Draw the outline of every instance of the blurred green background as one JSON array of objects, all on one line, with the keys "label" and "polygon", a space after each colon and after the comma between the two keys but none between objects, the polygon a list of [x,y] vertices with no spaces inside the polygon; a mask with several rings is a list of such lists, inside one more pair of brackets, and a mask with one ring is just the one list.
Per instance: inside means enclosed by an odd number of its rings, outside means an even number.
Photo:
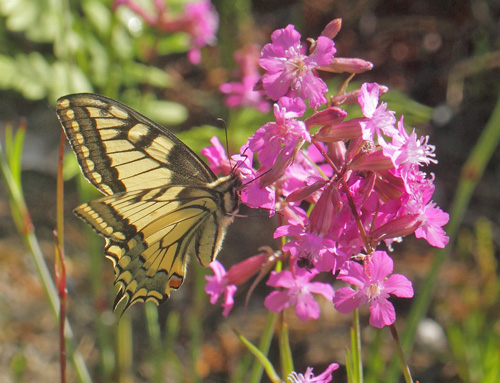
[{"label": "blurred green background", "polygon": [[[203,48],[201,65],[195,66],[187,60],[188,41],[183,33],[166,34],[146,24],[126,7],[113,12],[111,0],[0,0],[0,139],[5,153],[10,149],[9,131],[26,127],[19,176],[37,239],[46,261],[52,271],[54,256],[52,231],[56,225],[56,170],[61,130],[54,113],[55,99],[68,93],[92,91],[120,100],[173,130],[198,153],[214,133],[224,137],[218,117],[228,125],[230,151],[235,153],[248,136],[273,117],[250,110],[227,110],[217,86],[233,79],[233,52],[248,43],[267,44],[272,31],[292,23],[304,38],[317,37],[329,20],[342,17],[342,28],[335,41],[338,57],[357,57],[373,62],[374,70],[355,77],[358,82],[379,82],[392,90],[384,99],[394,111],[435,145],[439,164],[432,166],[437,188],[433,200],[447,212],[463,183],[475,188],[471,199],[463,201],[456,215],[456,240],[442,257],[444,264],[433,264],[437,253],[422,241],[409,238],[395,248],[395,272],[404,273],[413,281],[417,297],[429,273],[437,273],[437,284],[407,358],[415,378],[423,382],[499,382],[500,344],[498,261],[500,242],[500,153],[497,147],[500,118],[498,108],[500,89],[500,1],[433,1],[229,0],[214,1],[220,20],[217,45]],[[73,155],[67,156],[65,167],[65,238],[68,281],[68,316],[74,332],[74,345],[82,357],[94,382],[249,382],[253,358],[230,329],[235,328],[257,344],[268,314],[261,303],[269,290],[259,285],[245,308],[244,302],[248,287],[240,290],[235,308],[226,320],[219,306],[211,306],[203,291],[205,270],[192,261],[184,286],[157,310],[154,305],[135,305],[117,326],[111,308],[114,297],[112,268],[102,255],[102,242],[70,213],[75,206],[98,195],[81,178]],[[59,380],[58,328],[29,251],[12,217],[8,186],[2,181],[0,188],[0,382],[53,382]],[[287,317],[296,370],[302,372],[310,365],[319,373],[331,362],[344,363],[344,348],[349,342],[349,317],[338,314],[324,301],[322,318],[316,322],[299,323],[292,314]],[[237,219],[230,229],[219,259],[227,267],[257,252],[258,247],[271,244],[275,222],[258,213],[244,211],[250,217]],[[369,328],[365,317],[363,322],[365,382],[394,381],[388,367],[393,353],[389,331]],[[397,325],[403,331],[412,302],[394,301],[399,314]],[[68,382],[84,379],[68,362]],[[331,90],[347,76],[339,75],[326,78]],[[167,1],[173,11],[181,11],[185,0]],[[334,373],[334,382],[346,381],[344,368]],[[279,365],[274,341],[269,356]],[[141,0],[141,4],[153,12],[153,1]],[[469,157],[482,133],[483,137],[473,156]],[[467,160],[467,172],[461,170]]]}]

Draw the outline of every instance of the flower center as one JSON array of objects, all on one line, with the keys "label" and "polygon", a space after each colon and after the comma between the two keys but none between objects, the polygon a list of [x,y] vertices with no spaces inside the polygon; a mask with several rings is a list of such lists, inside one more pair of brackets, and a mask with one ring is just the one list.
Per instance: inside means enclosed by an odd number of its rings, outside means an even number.
[{"label": "flower center", "polygon": [[287,72],[291,75],[296,78],[302,78],[306,74],[309,69],[304,61],[306,56],[300,53],[300,45],[296,47],[293,46],[288,49],[287,52],[288,59],[285,64],[285,68]]},{"label": "flower center", "polygon": [[370,299],[374,298],[379,296],[381,292],[381,289],[378,283],[372,283],[369,287],[366,292],[367,297]]}]

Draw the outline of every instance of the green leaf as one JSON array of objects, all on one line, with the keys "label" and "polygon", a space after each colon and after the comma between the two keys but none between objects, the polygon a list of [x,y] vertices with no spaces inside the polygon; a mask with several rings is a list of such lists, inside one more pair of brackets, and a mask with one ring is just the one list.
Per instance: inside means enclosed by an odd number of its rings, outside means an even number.
[{"label": "green leaf", "polygon": [[276,372],[270,361],[268,359],[258,348],[249,341],[241,334],[238,331],[234,330],[238,337],[247,348],[257,359],[261,363],[269,378],[273,383],[281,383],[282,381]]},{"label": "green leaf", "polygon": [[65,94],[79,92],[89,92],[94,91],[90,81],[82,71],[81,69],[76,66],[60,61],[58,61],[53,64],[51,81],[46,85],[49,89],[49,100],[55,100]]},{"label": "green leaf", "polygon": [[158,43],[157,47],[159,55],[166,55],[176,53],[183,53],[189,50],[190,44],[189,38],[187,34],[183,33],[174,33],[166,36],[162,36]]},{"label": "green leaf", "polygon": [[20,92],[26,99],[33,100],[37,100],[48,97],[53,101],[64,94],[76,91],[89,91],[93,89],[86,77],[78,67],[61,62],[49,63],[39,52],[33,52],[28,55],[19,54],[14,58],[7,56],[0,55],[0,74],[0,88],[14,90]]},{"label": "green leaf", "polygon": [[12,175],[16,183],[17,184],[21,185],[22,152],[23,150],[26,126],[20,126],[16,131],[12,138],[12,131],[11,127],[7,127],[5,143],[6,147],[5,149],[9,166],[11,170]]},{"label": "green leaf", "polygon": [[168,101],[162,100],[149,100],[141,109],[144,114],[154,121],[163,124],[178,124],[183,122],[187,119],[188,113],[187,109],[183,105],[176,103]]},{"label": "green leaf", "polygon": [[224,130],[211,125],[195,126],[186,131],[176,133],[176,136],[189,146],[195,153],[199,153],[201,149],[211,145],[210,140],[212,137],[217,136],[222,143],[225,143]]},{"label": "green leaf", "polygon": [[161,88],[169,88],[172,84],[172,80],[170,76],[163,70],[158,68],[146,65],[131,61],[124,63],[123,71],[123,75],[128,85],[136,85],[137,83],[146,84]]},{"label": "green leaf", "polygon": [[100,1],[90,0],[82,2],[82,7],[88,20],[97,31],[101,34],[106,35],[110,29],[112,13],[109,7],[105,5]]},{"label": "green leaf", "polygon": [[36,42],[52,42],[56,39],[58,34],[60,9],[57,8],[57,3],[50,0],[40,0],[36,1],[26,0],[2,0],[0,3],[0,15],[6,16],[6,25],[9,30],[16,32],[24,32],[29,39]]}]

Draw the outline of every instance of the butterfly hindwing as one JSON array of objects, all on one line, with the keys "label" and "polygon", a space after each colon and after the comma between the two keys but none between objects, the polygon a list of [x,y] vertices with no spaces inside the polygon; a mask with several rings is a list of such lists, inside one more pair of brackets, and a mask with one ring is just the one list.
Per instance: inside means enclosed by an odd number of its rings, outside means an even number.
[{"label": "butterfly hindwing", "polygon": [[119,288],[114,307],[124,301],[123,311],[136,302],[151,301],[159,305],[169,297],[171,291],[179,288],[184,280],[188,258],[195,256],[202,266],[208,266],[215,258],[219,250],[227,227],[232,220],[232,213],[237,211],[239,198],[236,190],[240,185],[240,179],[234,174],[218,179],[198,157],[169,131],[124,105],[102,96],[91,94],[77,94],[63,97],[58,102],[57,113],[85,177],[106,196],[75,208],[75,214],[89,225],[101,236],[105,238],[105,254],[113,263],[116,278],[115,283]]}]

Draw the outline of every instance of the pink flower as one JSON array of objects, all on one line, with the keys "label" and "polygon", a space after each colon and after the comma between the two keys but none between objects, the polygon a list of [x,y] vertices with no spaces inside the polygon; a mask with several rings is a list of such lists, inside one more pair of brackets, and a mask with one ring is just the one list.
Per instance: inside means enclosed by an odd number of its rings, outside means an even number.
[{"label": "pink flower", "polygon": [[449,219],[449,214],[443,211],[432,202],[429,202],[424,208],[420,217],[423,221],[419,227],[415,232],[415,237],[426,239],[430,245],[440,248],[444,248],[449,242],[449,238],[442,227],[448,223]]},{"label": "pink flower", "polygon": [[288,376],[288,380],[292,383],[329,383],[332,379],[332,372],[338,369],[339,365],[336,363],[331,363],[323,373],[315,377],[312,372],[313,368],[309,367],[306,370],[305,374],[299,374],[294,371]]},{"label": "pink flower", "polygon": [[275,190],[269,186],[261,186],[259,182],[257,182],[261,173],[252,168],[253,160],[253,152],[244,144],[240,150],[242,154],[233,156],[232,157],[237,163],[237,170],[244,184],[241,194],[241,201],[253,208],[261,208],[269,210],[270,216],[274,214],[275,206]]},{"label": "pink flower", "polygon": [[267,283],[269,286],[285,288],[280,291],[274,291],[265,298],[264,305],[269,311],[277,313],[291,306],[295,306],[295,311],[298,318],[302,321],[306,321],[312,318],[315,319],[319,318],[320,312],[320,308],[317,302],[313,299],[312,293],[320,294],[330,301],[334,295],[334,291],[331,285],[325,283],[315,282],[309,282],[319,272],[315,270],[308,271],[300,268],[296,269],[295,278],[291,271],[285,270],[278,273],[272,272]]},{"label": "pink flower", "polygon": [[264,89],[271,99],[276,100],[284,96],[297,97],[308,100],[311,107],[315,108],[326,102],[325,94],[328,90],[326,84],[314,73],[315,67],[326,66],[332,61],[335,50],[333,41],[327,37],[321,36],[317,39],[314,50],[310,55],[306,55],[305,49],[300,42],[301,36],[295,29],[293,25],[289,25],[284,29],[275,30],[271,37],[272,42],[264,46],[259,62],[261,67],[268,72],[263,75],[262,81]]},{"label": "pink flower", "polygon": [[335,247],[335,243],[333,240],[312,234],[303,226],[299,224],[293,223],[294,224],[282,226],[277,228],[274,234],[274,238],[286,236],[294,239],[283,246],[283,251],[290,251],[291,257],[308,270],[313,267],[322,272],[328,272],[336,269],[336,260],[334,255]]},{"label": "pink flower", "polygon": [[121,5],[126,6],[143,19],[148,24],[162,31],[170,33],[181,32],[185,32],[190,36],[191,48],[188,54],[189,60],[194,64],[199,64],[201,56],[200,48],[204,46],[213,44],[216,40],[216,35],[219,21],[217,12],[211,3],[207,0],[187,4],[185,8],[184,13],[178,16],[172,14],[163,1],[154,0],[154,4],[156,13],[152,14],[143,9],[140,4],[130,0],[115,0],[113,7],[115,9]]},{"label": "pink flower", "polygon": [[209,164],[209,168],[216,174],[222,174],[227,175],[233,170],[238,174],[243,183],[243,187],[241,191],[241,201],[251,207],[267,209],[270,211],[270,215],[274,214],[275,202],[275,192],[270,186],[262,187],[259,182],[253,181],[260,175],[252,168],[253,154],[245,144],[240,150],[242,154],[237,154],[230,157],[233,162],[230,162],[223,147],[217,137],[214,136],[210,141],[214,146],[203,148],[200,153],[207,157]]},{"label": "pink flower", "polygon": [[230,82],[221,84],[219,88],[222,93],[226,94],[225,103],[229,108],[244,107],[253,107],[263,113],[267,113],[270,109],[270,104],[267,100],[263,91],[254,90],[254,87],[260,78],[260,74],[258,70],[258,61],[259,53],[256,45],[250,45],[234,54],[235,60],[238,65],[241,79],[241,82]]},{"label": "pink flower", "polygon": [[398,122],[398,130],[399,134],[392,137],[392,142],[383,148],[384,153],[390,157],[396,167],[400,167],[403,165],[405,169],[407,169],[412,166],[419,166],[428,165],[431,163],[437,164],[437,160],[434,159],[435,155],[435,146],[428,144],[429,136],[425,136],[417,137],[416,133],[414,129],[410,135],[407,134],[403,121],[404,115]]},{"label": "pink flower", "polygon": [[206,293],[210,295],[210,303],[215,304],[218,300],[220,296],[224,296],[224,302],[221,304],[224,308],[223,315],[227,317],[232,308],[234,303],[234,299],[233,297],[237,289],[236,285],[229,283],[229,279],[223,265],[219,261],[215,260],[210,265],[210,267],[214,273],[214,276],[205,276],[205,278],[208,282],[205,286]]},{"label": "pink flower", "polygon": [[208,147],[201,149],[201,154],[208,158],[209,167],[215,174],[219,174],[228,175],[231,171],[232,167],[224,149],[218,138],[215,136],[209,139],[213,146]]},{"label": "pink flower", "polygon": [[237,264],[233,265],[227,273],[222,264],[216,260],[211,263],[210,267],[215,274],[212,276],[204,276],[208,282],[205,287],[205,292],[210,295],[210,300],[211,304],[215,304],[221,296],[225,296],[222,305],[224,308],[223,315],[227,317],[233,306],[234,302],[233,296],[237,289],[237,286],[242,284],[259,272],[265,266],[273,262],[277,259],[266,252],[263,253],[250,257]]},{"label": "pink flower", "polygon": [[310,142],[310,135],[303,121],[297,120],[304,113],[306,106],[300,98],[291,99],[283,96],[274,106],[274,114],[277,122],[271,122],[264,125],[255,132],[253,136],[249,138],[248,145],[252,152],[256,153],[260,163],[264,167],[261,169],[262,177],[259,184],[266,186],[276,181],[285,171],[287,167],[291,165],[296,154],[305,141]]},{"label": "pink flower", "polygon": [[393,112],[387,110],[387,105],[385,102],[378,105],[380,89],[378,84],[365,83],[361,86],[361,90],[358,99],[360,105],[364,116],[368,118],[364,121],[360,122],[362,130],[363,139],[367,141],[373,141],[374,134],[377,134],[378,142],[381,146],[385,143],[382,134],[391,137],[398,134],[398,130],[394,126],[396,122]]},{"label": "pink flower", "polygon": [[393,274],[389,277],[393,270],[393,261],[385,251],[375,251],[370,260],[366,262],[364,266],[354,261],[347,261],[343,266],[337,278],[357,287],[360,289],[356,290],[350,287],[344,287],[337,290],[333,299],[336,309],[342,313],[348,313],[360,306],[369,303],[371,316],[370,314],[369,324],[378,328],[393,324],[396,318],[394,307],[388,300],[390,294],[403,298],[409,298],[413,297],[413,290],[411,282],[404,276],[400,274]]},{"label": "pink flower", "polygon": [[200,48],[207,45],[213,45],[216,41],[216,33],[218,28],[219,22],[218,14],[214,7],[209,0],[201,0],[203,1],[192,3],[188,3],[185,9],[185,13],[182,19],[186,25],[185,31],[189,34],[191,42],[191,48],[188,54],[188,58],[193,64],[197,64],[200,62],[201,56]]},{"label": "pink flower", "polygon": [[415,166],[412,171],[407,174],[406,184],[411,193],[404,202],[405,213],[410,214],[417,214],[420,224],[415,233],[416,238],[424,238],[433,246],[441,248],[445,247],[449,240],[445,232],[442,227],[448,223],[449,215],[441,210],[431,199],[435,188],[432,179],[426,178],[426,174],[422,172],[417,171]]}]

